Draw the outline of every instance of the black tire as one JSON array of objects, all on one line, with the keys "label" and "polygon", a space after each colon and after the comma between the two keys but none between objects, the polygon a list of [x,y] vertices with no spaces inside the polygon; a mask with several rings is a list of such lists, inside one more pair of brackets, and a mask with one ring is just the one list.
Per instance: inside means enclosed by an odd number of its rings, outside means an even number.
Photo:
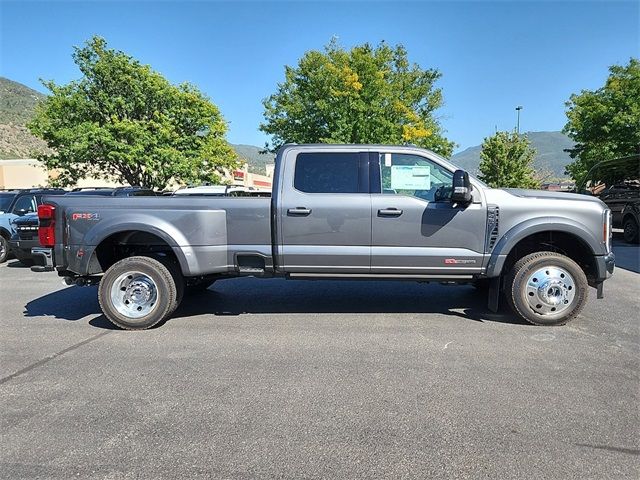
[{"label": "black tire", "polygon": [[627,243],[639,243],[640,239],[640,234],[639,227],[637,221],[632,217],[630,216],[624,219],[623,226],[624,231],[623,235],[624,239]]},{"label": "black tire", "polygon": [[[178,290],[175,278],[165,264],[157,259],[141,256],[134,256],[118,261],[108,269],[101,279],[98,291],[98,297],[101,308],[107,319],[120,328],[131,330],[144,330],[167,320],[175,310],[177,306]],[[144,293],[156,292],[155,300],[144,307],[149,308],[149,312],[140,317],[134,317],[136,302],[131,301],[131,306],[126,296],[130,290],[133,295],[140,293],[141,289],[136,290],[135,282],[138,277],[151,282],[155,287],[145,289]],[[115,303],[111,295],[120,290],[126,291],[120,295],[124,298],[121,302],[116,294]],[[117,283],[121,283],[120,278],[130,282],[128,287],[118,287]],[[123,311],[128,309],[132,314],[127,316]],[[149,300],[154,300],[153,295]]]},{"label": "black tire", "polygon": [[8,241],[4,236],[0,235],[0,263],[2,263],[6,262],[9,256],[10,250],[9,242]]},{"label": "black tire", "polygon": [[25,266],[30,267],[35,265],[35,261],[33,258],[29,257],[25,257],[19,258],[21,257],[16,257],[19,261],[21,263]]},{"label": "black tire", "polygon": [[[510,306],[517,315],[528,322],[537,325],[552,326],[565,324],[577,316],[585,306],[588,295],[588,284],[585,274],[578,264],[571,259],[558,253],[545,251],[530,254],[517,261],[505,279],[505,295]],[[558,304],[544,302],[539,299],[538,292],[544,295],[548,288],[548,294],[552,294],[550,302],[558,301]],[[536,276],[538,272],[547,274],[551,272],[552,276],[548,278],[548,283],[541,278],[539,286]],[[561,272],[562,278],[553,276],[555,272]],[[530,304],[540,302],[534,306]]]}]

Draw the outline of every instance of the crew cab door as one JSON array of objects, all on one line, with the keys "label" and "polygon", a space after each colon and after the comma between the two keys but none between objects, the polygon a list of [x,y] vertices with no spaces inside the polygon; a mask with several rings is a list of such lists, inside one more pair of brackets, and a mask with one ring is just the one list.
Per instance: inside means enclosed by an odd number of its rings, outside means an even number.
[{"label": "crew cab door", "polygon": [[468,205],[456,205],[450,201],[453,173],[433,159],[420,154],[397,153],[390,150],[372,154],[371,162],[372,214],[372,248],[371,269],[372,273],[431,275],[465,275],[481,272],[483,260],[487,210],[478,191],[474,196],[474,201]]},{"label": "crew cab door", "polygon": [[320,152],[301,149],[290,149],[284,159],[278,206],[278,256],[281,268],[288,273],[368,273],[370,269],[371,223],[371,202],[369,192],[369,175],[368,154],[350,150],[324,149]]}]

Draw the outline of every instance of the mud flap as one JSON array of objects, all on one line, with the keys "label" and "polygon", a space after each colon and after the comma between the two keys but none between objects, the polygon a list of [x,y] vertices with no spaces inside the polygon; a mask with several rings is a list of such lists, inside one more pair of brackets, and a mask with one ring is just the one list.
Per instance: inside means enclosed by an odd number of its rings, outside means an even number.
[{"label": "mud flap", "polygon": [[603,286],[604,282],[600,282],[596,284],[597,295],[597,299],[603,299],[604,297],[603,290]]},{"label": "mud flap", "polygon": [[493,312],[497,313],[499,306],[499,300],[501,289],[501,276],[491,278],[488,293],[488,309]]}]

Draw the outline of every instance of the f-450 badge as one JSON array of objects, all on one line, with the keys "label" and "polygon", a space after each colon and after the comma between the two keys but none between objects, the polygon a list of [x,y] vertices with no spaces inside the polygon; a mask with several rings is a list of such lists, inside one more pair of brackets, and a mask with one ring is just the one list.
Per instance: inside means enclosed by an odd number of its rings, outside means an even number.
[{"label": "f-450 badge", "polygon": [[98,221],[100,218],[98,213],[86,212],[76,212],[71,215],[71,220],[74,221],[81,220]]}]

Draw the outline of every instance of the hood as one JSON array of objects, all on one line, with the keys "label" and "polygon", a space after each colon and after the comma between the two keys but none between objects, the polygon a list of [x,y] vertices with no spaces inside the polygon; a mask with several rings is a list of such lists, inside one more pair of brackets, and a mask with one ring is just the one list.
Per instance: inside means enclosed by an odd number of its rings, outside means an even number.
[{"label": "hood", "polygon": [[581,194],[560,192],[541,190],[510,188],[501,189],[512,195],[524,198],[530,198],[551,199],[562,200],[587,201],[596,203],[606,206],[599,198],[593,196]]},{"label": "hood", "polygon": [[13,222],[16,225],[29,224],[33,224],[37,225],[39,220],[38,221],[38,217],[37,213],[29,213],[14,219]]}]

